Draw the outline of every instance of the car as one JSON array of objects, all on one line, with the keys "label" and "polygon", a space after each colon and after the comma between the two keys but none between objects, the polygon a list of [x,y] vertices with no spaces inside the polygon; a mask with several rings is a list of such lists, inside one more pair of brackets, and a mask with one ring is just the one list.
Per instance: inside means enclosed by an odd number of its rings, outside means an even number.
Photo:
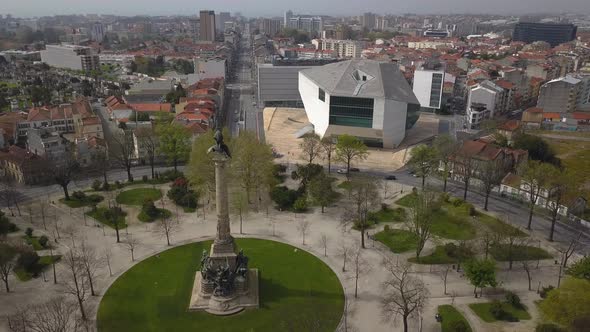
[{"label": "car", "polygon": [[360,172],[360,169],[351,167],[349,170],[351,171],[349,172]]},{"label": "car", "polygon": [[385,180],[397,180],[396,176],[394,175],[389,175],[385,177]]},{"label": "car", "polygon": [[345,169],[338,169],[337,172],[339,174],[346,174],[347,173]]}]

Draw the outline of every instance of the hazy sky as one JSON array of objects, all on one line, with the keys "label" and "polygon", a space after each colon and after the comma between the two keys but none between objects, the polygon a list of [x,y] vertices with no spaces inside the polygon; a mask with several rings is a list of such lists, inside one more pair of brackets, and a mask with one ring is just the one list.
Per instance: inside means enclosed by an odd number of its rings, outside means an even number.
[{"label": "hazy sky", "polygon": [[296,13],[306,13],[336,15],[357,15],[366,11],[396,14],[411,12],[420,14],[431,13],[447,14],[452,13],[481,13],[516,14],[546,12],[575,12],[590,13],[590,0],[584,0],[432,0],[353,0],[325,0],[321,1],[313,0],[280,1],[274,0],[116,0],[0,0],[0,14],[10,13],[16,16],[38,16],[58,14],[98,13],[128,15],[138,15],[142,14],[155,15],[184,14],[196,13],[201,9],[211,9],[217,11],[229,11],[233,13],[238,11],[247,16],[264,16],[281,15],[286,9],[291,9]]}]

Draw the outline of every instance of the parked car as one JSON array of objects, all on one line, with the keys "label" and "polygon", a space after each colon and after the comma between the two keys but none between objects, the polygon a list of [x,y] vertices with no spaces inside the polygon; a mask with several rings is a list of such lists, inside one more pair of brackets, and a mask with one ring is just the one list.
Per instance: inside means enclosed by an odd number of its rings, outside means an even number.
[{"label": "parked car", "polygon": [[337,172],[339,174],[346,174],[347,173],[345,169],[338,169]]},{"label": "parked car", "polygon": [[397,180],[396,176],[394,175],[389,175],[385,177],[385,180]]},{"label": "parked car", "polygon": [[360,169],[351,167],[349,170],[351,171],[349,172],[360,172]]}]

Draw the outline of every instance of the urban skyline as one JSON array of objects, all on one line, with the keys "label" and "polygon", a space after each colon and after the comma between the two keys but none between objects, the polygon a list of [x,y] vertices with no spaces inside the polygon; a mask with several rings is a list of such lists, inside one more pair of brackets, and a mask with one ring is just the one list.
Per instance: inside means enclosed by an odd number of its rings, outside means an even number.
[{"label": "urban skyline", "polygon": [[185,15],[192,12],[197,16],[200,9],[214,10],[215,12],[224,11],[239,12],[248,17],[265,16],[281,16],[285,11],[290,9],[297,13],[306,14],[341,16],[350,16],[359,15],[367,11],[381,12],[396,15],[411,13],[423,15],[479,14],[517,15],[538,14],[590,13],[590,7],[585,0],[570,0],[566,3],[547,0],[536,1],[530,0],[515,2],[503,0],[492,3],[485,1],[468,2],[463,0],[454,0],[443,2],[431,0],[425,0],[397,4],[381,0],[376,0],[343,6],[335,6],[330,2],[315,3],[309,0],[302,1],[288,5],[266,0],[258,0],[254,6],[250,3],[246,4],[232,0],[216,1],[205,1],[197,4],[186,0],[174,0],[163,5],[159,2],[151,0],[143,1],[139,7],[137,1],[130,1],[123,3],[112,0],[105,0],[100,2],[80,1],[72,3],[66,0],[62,0],[40,3],[28,0],[17,2],[1,1],[4,14],[9,14],[20,17],[29,17],[59,15],[82,14],[146,15]]}]

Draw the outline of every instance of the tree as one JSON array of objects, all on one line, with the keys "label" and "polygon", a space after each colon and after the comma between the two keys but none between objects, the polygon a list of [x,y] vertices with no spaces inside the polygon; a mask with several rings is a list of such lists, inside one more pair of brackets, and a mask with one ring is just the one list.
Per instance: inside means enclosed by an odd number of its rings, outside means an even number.
[{"label": "tree", "polygon": [[350,183],[350,204],[345,207],[345,211],[342,217],[343,224],[347,224],[351,223],[360,230],[361,240],[361,247],[365,249],[365,235],[366,231],[369,227],[369,212],[374,208],[379,205],[379,197],[376,183],[374,179],[366,177],[354,177]]},{"label": "tree", "polygon": [[436,150],[432,147],[422,144],[415,147],[410,151],[410,159],[408,162],[408,166],[414,171],[416,175],[422,178],[422,189],[424,189],[425,184],[425,180],[431,173],[436,167],[437,163],[437,159]]},{"label": "tree", "polygon": [[305,238],[308,233],[309,233],[309,229],[311,225],[309,221],[304,219],[300,221],[297,226],[297,229],[300,233],[302,237],[302,245],[305,245]]},{"label": "tree", "polygon": [[532,283],[531,268],[531,262],[528,260],[523,260],[521,262],[523,269],[525,272],[527,276],[528,284],[528,290],[530,291],[532,290],[532,286],[531,281]]},{"label": "tree", "polygon": [[80,245],[79,252],[80,261],[87,278],[91,293],[92,297],[96,295],[94,287],[94,281],[96,277],[96,273],[98,268],[100,264],[100,261],[96,254],[95,250],[91,247],[83,240]]},{"label": "tree", "polygon": [[423,282],[419,279],[411,275],[411,266],[408,264],[403,264],[399,266],[389,259],[385,259],[384,266],[387,272],[387,279],[384,283],[384,290],[383,297],[381,301],[381,309],[382,313],[386,319],[394,319],[398,315],[402,317],[404,332],[409,332],[408,322],[408,318],[419,315],[423,310],[427,302],[429,292]]},{"label": "tree", "polygon": [[571,327],[576,320],[590,316],[590,281],[586,280],[569,277],[562,283],[560,287],[549,291],[546,299],[541,302],[539,306],[541,312],[546,319],[560,324],[567,327]]},{"label": "tree", "polygon": [[474,259],[465,263],[465,274],[466,276],[474,287],[474,296],[477,297],[477,288],[480,288],[482,292],[484,287],[488,286],[495,287],[497,283],[496,280],[495,270],[496,266],[494,261],[490,260],[482,259]]},{"label": "tree", "polygon": [[116,204],[105,211],[105,219],[109,220],[116,233],[116,242],[120,244],[120,231],[123,227],[125,223],[123,210],[118,205],[118,203],[114,203]]},{"label": "tree", "polygon": [[571,276],[576,278],[585,279],[590,281],[590,257],[585,257],[572,264],[566,271],[566,273]]},{"label": "tree", "polygon": [[166,238],[167,244],[169,246],[171,245],[170,240],[171,235],[179,231],[180,225],[180,224],[176,219],[172,218],[161,218],[157,220],[156,224],[156,228],[157,232]]},{"label": "tree", "polygon": [[501,238],[501,244],[505,247],[501,249],[505,251],[505,257],[509,264],[509,270],[511,270],[513,266],[514,261],[518,253],[517,248],[528,245],[531,240],[526,237],[522,236],[522,232],[521,232],[516,228],[509,228],[506,232]]},{"label": "tree", "polygon": [[134,253],[139,243],[138,239],[135,237],[130,233],[126,235],[126,239],[124,243],[128,250],[130,251],[131,255],[132,261],[134,261]]},{"label": "tree", "polygon": [[175,173],[177,170],[178,163],[188,160],[188,158],[190,151],[190,141],[191,135],[185,126],[182,125],[175,122],[169,122],[169,119],[167,118],[160,120],[156,127],[156,132],[159,143],[159,152],[163,154],[174,167]]},{"label": "tree", "polygon": [[456,152],[459,146],[455,140],[451,136],[447,135],[441,135],[436,137],[434,141],[433,146],[435,150],[442,169],[443,185],[443,192],[446,192],[447,188],[447,182],[451,168],[452,162],[452,158]]},{"label": "tree", "polygon": [[422,193],[415,192],[416,197],[407,214],[405,222],[410,232],[416,234],[417,238],[416,257],[418,261],[420,259],[420,255],[426,243],[431,235],[431,230],[433,222],[433,214],[440,205],[435,193],[427,191],[420,192]]},{"label": "tree", "polygon": [[243,217],[248,214],[250,206],[248,202],[247,195],[243,192],[245,191],[237,190],[233,192],[232,197],[231,205],[233,209],[234,213],[238,215],[240,224],[240,234],[243,234]]},{"label": "tree", "polygon": [[324,250],[324,256],[327,257],[327,250],[329,239],[328,241],[328,236],[324,233],[322,233],[320,239],[320,244],[321,246]]},{"label": "tree", "polygon": [[320,142],[324,158],[327,159],[328,165],[328,173],[332,172],[331,171],[331,165],[332,157],[334,153],[336,144],[335,145],[334,139],[330,136],[324,136],[326,137],[322,138]]},{"label": "tree", "polygon": [[549,144],[542,138],[538,136],[526,134],[521,133],[515,136],[513,146],[517,149],[522,149],[528,151],[529,157],[533,160],[541,162],[545,162],[554,164],[558,166],[559,159],[555,157],[555,153]]},{"label": "tree", "polygon": [[83,331],[83,323],[78,320],[75,314],[76,308],[76,304],[69,301],[62,297],[56,297],[44,303],[25,306],[26,307],[18,307],[16,312],[6,317],[8,325],[10,331],[15,332],[24,332],[28,331],[41,332],[79,332]]},{"label": "tree", "polygon": [[553,241],[554,232],[559,212],[564,204],[566,205],[574,201],[579,185],[575,174],[567,170],[561,170],[555,167],[549,167],[553,172],[545,175],[548,179],[547,183],[548,191],[548,198],[549,202],[548,206],[551,213],[551,225],[549,237],[549,241]]},{"label": "tree", "polygon": [[352,258],[353,266],[353,271],[355,282],[355,298],[358,298],[358,282],[361,275],[370,272],[371,267],[366,259],[362,256],[362,252],[361,247],[357,247],[354,253]]},{"label": "tree", "polygon": [[135,134],[138,140],[139,145],[142,150],[146,152],[148,163],[150,164],[152,180],[155,176],[154,167],[155,163],[155,159],[157,154],[159,150],[159,146],[157,137],[155,134],[153,129],[148,127],[141,127],[135,130]]},{"label": "tree", "polygon": [[50,171],[53,176],[55,183],[62,187],[64,194],[65,200],[70,200],[68,189],[69,183],[73,180],[76,173],[79,169],[79,164],[71,153],[66,153],[63,158],[58,161],[50,161]]},{"label": "tree", "polygon": [[480,164],[473,156],[468,154],[463,153],[461,154],[455,154],[455,161],[453,164],[453,170],[455,174],[459,177],[463,183],[464,187],[463,200],[467,200],[467,194],[471,179],[477,174],[478,168]]},{"label": "tree", "polygon": [[338,137],[338,138],[335,150],[336,152],[336,159],[342,162],[346,163],[346,172],[349,177],[351,163],[357,160],[365,160],[368,156],[368,149],[364,143],[354,136],[344,134]]},{"label": "tree", "polygon": [[442,266],[441,270],[439,270],[439,276],[441,280],[442,282],[443,280],[444,290],[444,295],[447,295],[447,285],[448,275],[452,268],[452,266],[448,264],[446,264]]},{"label": "tree", "polygon": [[321,212],[324,213],[324,209],[328,206],[335,202],[337,198],[337,192],[333,191],[332,184],[333,180],[323,172],[321,174],[313,178],[307,187],[308,193],[312,202],[321,206]]},{"label": "tree", "polygon": [[63,261],[67,268],[68,279],[65,285],[65,292],[75,297],[78,304],[81,316],[83,320],[87,319],[84,303],[87,299],[88,293],[89,283],[85,269],[81,259],[79,255],[75,253],[73,249],[71,249],[66,253],[64,254]]},{"label": "tree", "polygon": [[12,246],[6,243],[0,243],[0,277],[5,285],[6,293],[10,292],[9,283],[9,277],[16,265],[17,250]]},{"label": "tree", "polygon": [[259,141],[254,132],[248,131],[244,131],[236,138],[230,141],[230,147],[233,152],[231,170],[236,182],[240,185],[246,194],[248,203],[251,203],[251,194],[256,193],[258,203],[260,202],[262,192],[269,191],[274,181],[273,172],[273,157],[272,150],[270,146]]},{"label": "tree", "polygon": [[111,248],[107,246],[104,250],[103,254],[104,256],[104,261],[106,264],[108,268],[109,272],[109,276],[113,276],[112,271],[111,265],[112,253]]},{"label": "tree", "polygon": [[131,182],[133,181],[133,177],[131,173],[131,169],[133,165],[134,159],[134,148],[133,139],[130,133],[123,131],[119,132],[121,133],[117,133],[112,136],[112,139],[114,143],[113,149],[111,149],[111,155],[118,164],[126,170],[127,174],[128,181]]},{"label": "tree", "polygon": [[320,138],[317,134],[313,133],[308,133],[303,136],[303,141],[299,143],[299,147],[301,148],[302,152],[302,157],[309,163],[307,164],[312,164],[315,159],[319,157],[322,151],[322,147],[321,143]]},{"label": "tree", "polygon": [[346,242],[341,242],[340,251],[340,255],[343,259],[343,261],[342,272],[346,272],[346,263],[349,261],[351,252],[352,252],[352,248],[345,243]]},{"label": "tree", "polygon": [[[191,149],[189,165],[186,172],[191,184],[201,193],[204,201],[206,201],[205,194],[215,192],[215,166],[211,156],[207,151],[215,142],[213,137],[214,133],[213,131],[207,131],[207,132],[199,136],[195,139]],[[228,137],[229,133],[225,131],[223,132],[224,137]]]},{"label": "tree", "polygon": [[548,174],[553,174],[555,171],[553,166],[533,160],[529,160],[520,167],[519,172],[523,183],[520,187],[526,192],[530,207],[528,219],[527,229],[531,231],[532,220],[534,212],[534,208],[540,196],[547,184],[549,180],[547,177]]},{"label": "tree", "polygon": [[108,172],[111,168],[111,163],[108,157],[107,152],[100,148],[99,150],[91,156],[94,168],[100,172],[103,176],[104,185],[106,190],[108,187]]},{"label": "tree", "polygon": [[488,205],[489,197],[493,189],[501,184],[503,178],[505,174],[505,169],[503,161],[498,162],[490,161],[484,163],[481,167],[479,174],[479,178],[482,184],[482,188],[484,192],[485,196],[484,205],[484,210],[488,211]]}]

